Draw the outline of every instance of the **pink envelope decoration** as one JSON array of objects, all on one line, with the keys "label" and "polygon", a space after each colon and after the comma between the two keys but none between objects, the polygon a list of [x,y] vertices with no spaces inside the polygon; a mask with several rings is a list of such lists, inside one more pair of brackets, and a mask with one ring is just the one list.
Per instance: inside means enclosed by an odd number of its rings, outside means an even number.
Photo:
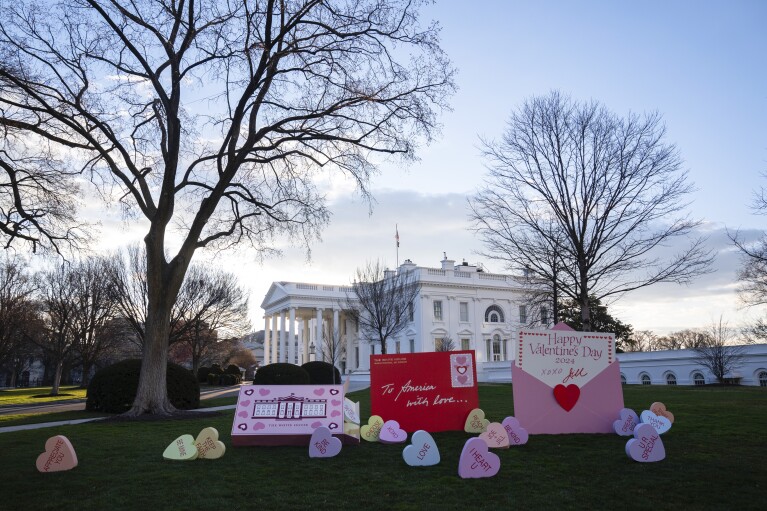
[{"label": "pink envelope decoration", "polygon": [[604,333],[576,332],[561,323],[550,330],[521,330],[515,344],[515,359],[512,365],[512,375],[514,406],[514,416],[525,428],[529,434],[612,433],[615,419],[624,407],[619,364],[615,356],[614,334]]}]

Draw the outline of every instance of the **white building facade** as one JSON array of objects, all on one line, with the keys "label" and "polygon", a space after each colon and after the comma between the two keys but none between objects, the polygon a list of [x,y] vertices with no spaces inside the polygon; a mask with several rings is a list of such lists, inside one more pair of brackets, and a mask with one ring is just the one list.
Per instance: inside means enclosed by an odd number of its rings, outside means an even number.
[{"label": "white building facade", "polygon": [[[433,352],[444,339],[451,339],[455,349],[476,350],[478,381],[508,381],[510,377],[513,333],[530,320],[524,301],[525,292],[521,277],[488,273],[476,266],[465,263],[457,264],[445,256],[439,267],[420,267],[408,260],[397,270],[412,272],[420,283],[420,292],[410,313],[410,321],[402,334],[388,340],[387,353]],[[338,332],[340,343],[344,348],[336,365],[353,379],[369,379],[369,355],[383,352],[378,341],[362,338],[357,325],[343,309],[343,304],[352,293],[351,286],[326,285],[292,282],[273,282],[262,304],[264,310],[265,346],[264,363],[285,362],[300,364],[314,358],[323,359],[322,341],[324,332]],[[548,320],[546,310],[540,310],[545,325]]]}]

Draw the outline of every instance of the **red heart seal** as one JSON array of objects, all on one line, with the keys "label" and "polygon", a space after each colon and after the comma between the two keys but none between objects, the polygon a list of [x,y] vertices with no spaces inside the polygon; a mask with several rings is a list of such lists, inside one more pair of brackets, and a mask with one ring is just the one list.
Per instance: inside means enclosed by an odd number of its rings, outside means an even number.
[{"label": "red heart seal", "polygon": [[558,384],[553,389],[555,398],[558,403],[565,411],[569,412],[574,407],[578,400],[580,395],[580,389],[576,384],[571,384],[565,387],[564,385]]}]

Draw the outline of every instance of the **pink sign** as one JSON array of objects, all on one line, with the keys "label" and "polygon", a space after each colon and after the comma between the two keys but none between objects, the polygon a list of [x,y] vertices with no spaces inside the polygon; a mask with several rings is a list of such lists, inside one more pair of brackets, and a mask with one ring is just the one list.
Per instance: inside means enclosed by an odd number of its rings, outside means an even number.
[{"label": "pink sign", "polygon": [[599,433],[613,432],[613,422],[624,406],[620,377],[619,363],[615,357],[614,335],[609,333],[594,333],[566,330],[559,325],[552,330],[520,331],[515,347],[515,360],[512,366],[512,376],[515,416],[530,434]]},{"label": "pink sign", "polygon": [[232,430],[232,446],[257,445],[306,445],[317,428],[324,427],[347,443],[358,443],[359,439],[354,439],[344,434],[344,394],[343,385],[254,385],[241,387],[235,412]]}]

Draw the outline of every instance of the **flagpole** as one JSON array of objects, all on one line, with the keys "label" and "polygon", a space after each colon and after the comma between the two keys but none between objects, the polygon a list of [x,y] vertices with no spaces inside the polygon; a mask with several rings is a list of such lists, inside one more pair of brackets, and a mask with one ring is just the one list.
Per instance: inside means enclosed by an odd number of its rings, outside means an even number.
[{"label": "flagpole", "polygon": [[399,254],[398,256],[399,250],[399,241],[398,226],[399,225],[395,224],[395,230],[396,250],[396,268],[399,268]]}]

